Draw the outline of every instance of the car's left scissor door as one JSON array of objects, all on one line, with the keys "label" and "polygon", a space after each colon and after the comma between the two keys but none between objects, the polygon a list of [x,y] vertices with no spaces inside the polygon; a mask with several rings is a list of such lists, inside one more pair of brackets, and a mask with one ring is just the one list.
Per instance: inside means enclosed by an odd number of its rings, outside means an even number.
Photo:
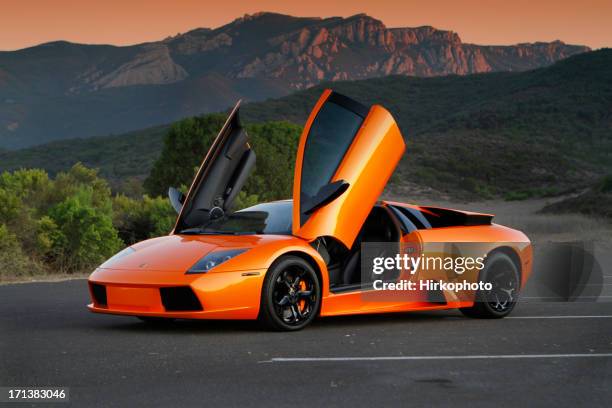
[{"label": "car's left scissor door", "polygon": [[322,95],[312,111],[299,142],[294,178],[293,234],[310,241],[322,236],[331,237],[350,249],[365,220],[377,201],[404,152],[406,144],[392,115],[380,105],[368,107],[327,89]]}]

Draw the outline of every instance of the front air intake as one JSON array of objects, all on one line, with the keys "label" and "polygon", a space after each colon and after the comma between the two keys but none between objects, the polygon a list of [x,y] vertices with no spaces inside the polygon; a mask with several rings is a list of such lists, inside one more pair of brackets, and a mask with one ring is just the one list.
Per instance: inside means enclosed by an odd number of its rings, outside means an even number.
[{"label": "front air intake", "polygon": [[104,285],[93,283],[90,284],[91,292],[95,305],[98,306],[107,307],[107,297],[106,288]]},{"label": "front air intake", "polygon": [[199,311],[203,310],[201,305],[197,297],[193,291],[189,286],[183,286],[179,287],[168,287],[160,288],[160,293],[163,305],[166,311]]}]

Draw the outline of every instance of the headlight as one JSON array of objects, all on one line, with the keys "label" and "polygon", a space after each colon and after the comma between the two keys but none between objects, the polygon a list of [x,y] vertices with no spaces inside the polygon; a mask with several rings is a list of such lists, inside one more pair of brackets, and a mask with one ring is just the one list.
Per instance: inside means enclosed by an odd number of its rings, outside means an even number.
[{"label": "headlight", "polygon": [[248,250],[246,249],[234,249],[228,250],[215,251],[208,254],[202,258],[191,267],[186,273],[189,274],[193,274],[206,273],[211,269],[221,264]]},{"label": "headlight", "polygon": [[136,251],[131,247],[127,247],[122,250],[114,255],[103,263],[100,267],[104,267],[109,265],[122,258]]}]

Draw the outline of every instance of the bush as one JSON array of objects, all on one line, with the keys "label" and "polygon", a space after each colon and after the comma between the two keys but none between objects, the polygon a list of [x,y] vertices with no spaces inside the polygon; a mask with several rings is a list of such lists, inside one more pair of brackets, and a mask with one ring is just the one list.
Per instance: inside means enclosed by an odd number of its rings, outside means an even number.
[{"label": "bush", "polygon": [[245,191],[240,191],[234,203],[234,209],[241,209],[249,207],[255,205],[260,202],[259,196],[254,194],[252,195],[247,194]]},{"label": "bush", "polygon": [[153,198],[146,196],[137,199],[121,196],[112,197],[108,183],[97,175],[97,171],[78,163],[68,171],[58,174],[55,179],[50,179],[45,171],[34,169],[0,173],[0,277],[23,276],[44,272],[53,273],[63,272],[68,273],[89,271],[127,244],[168,233],[172,229],[176,216],[167,199],[159,197]]},{"label": "bush", "polygon": [[530,191],[522,190],[524,191],[512,191],[508,192],[504,195],[504,199],[507,201],[520,201],[528,199],[532,197],[532,195]]},{"label": "bush", "polygon": [[174,226],[176,215],[168,200],[162,197],[152,198],[145,196],[140,200],[132,199],[123,195],[117,195],[113,201],[113,223],[117,229],[120,237],[127,245],[150,238],[168,234]]},{"label": "bush", "polygon": [[612,175],[607,175],[602,178],[599,182],[597,188],[600,192],[605,193],[611,193],[612,191]]},{"label": "bush", "polygon": [[119,238],[117,232],[112,223],[112,217],[110,213],[106,213],[95,206],[94,201],[94,190],[90,187],[82,187],[79,191],[52,208],[49,213],[49,218],[58,226],[48,235],[50,242],[50,254],[56,266],[63,270],[71,272],[93,267],[102,262],[122,248],[123,243]]},{"label": "bush", "polygon": [[36,220],[45,212],[50,200],[50,193],[52,189],[52,182],[44,170],[34,169],[22,169],[11,173],[5,172],[0,175],[0,223],[4,223],[11,233],[16,235],[22,249],[27,253],[34,251],[36,246]]},{"label": "bush", "polygon": [[5,224],[0,224],[0,280],[17,277],[30,276],[40,273],[42,269],[41,265],[26,256],[21,247],[16,235],[12,234]]}]

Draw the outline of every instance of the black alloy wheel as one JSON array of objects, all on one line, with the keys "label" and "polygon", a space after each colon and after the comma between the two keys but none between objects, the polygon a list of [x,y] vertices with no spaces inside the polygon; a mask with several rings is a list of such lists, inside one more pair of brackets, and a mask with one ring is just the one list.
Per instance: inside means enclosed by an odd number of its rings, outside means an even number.
[{"label": "black alloy wheel", "polygon": [[518,300],[520,282],[518,269],[514,261],[506,254],[502,252],[495,252],[487,257],[485,267],[480,274],[480,278],[483,282],[492,284],[491,290],[483,290],[476,293],[475,303],[472,307],[459,309],[465,316],[480,318],[502,318],[508,315],[514,308]]},{"label": "black alloy wheel", "polygon": [[319,280],[312,266],[302,258],[293,256],[281,257],[271,268],[266,275],[263,288],[260,311],[260,320],[272,329],[289,331],[301,329],[311,322],[318,313],[321,300],[321,293]]},{"label": "black alloy wheel", "polygon": [[492,290],[484,292],[484,295],[490,307],[497,313],[504,313],[515,305],[515,298],[518,293],[517,288],[518,283],[515,277],[516,274],[513,265],[504,262],[497,266],[490,274],[492,276],[487,276],[487,281],[493,284]]}]

